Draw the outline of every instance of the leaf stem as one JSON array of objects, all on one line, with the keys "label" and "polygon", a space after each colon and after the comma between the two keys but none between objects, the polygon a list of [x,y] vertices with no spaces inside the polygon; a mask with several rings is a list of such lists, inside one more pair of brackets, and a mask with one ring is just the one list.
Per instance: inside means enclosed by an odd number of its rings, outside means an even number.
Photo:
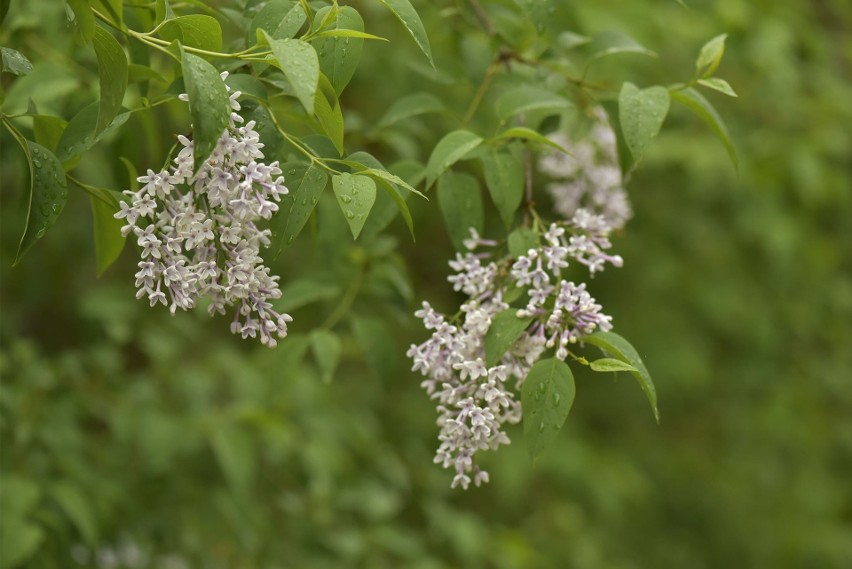
[{"label": "leaf stem", "polygon": [[501,58],[499,57],[489,65],[484,78],[473,98],[470,105],[461,122],[459,127],[464,128],[471,121],[492,83],[494,76],[499,69],[501,62]]}]

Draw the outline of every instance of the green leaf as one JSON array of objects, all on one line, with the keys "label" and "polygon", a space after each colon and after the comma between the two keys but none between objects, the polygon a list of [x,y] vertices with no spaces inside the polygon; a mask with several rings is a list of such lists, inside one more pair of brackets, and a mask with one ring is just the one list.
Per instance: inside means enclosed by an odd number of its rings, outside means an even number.
[{"label": "green leaf", "polygon": [[482,199],[479,184],[475,178],[467,174],[448,171],[439,178],[437,190],[438,203],[446,223],[449,235],[456,250],[461,251],[467,250],[462,242],[470,237],[470,229],[473,228],[481,234],[483,230],[484,218]]},{"label": "green leaf", "polygon": [[431,154],[426,167],[426,188],[428,189],[441,174],[471,151],[478,147],[484,141],[481,137],[467,130],[455,130],[444,136],[437,144]]},{"label": "green leaf", "polygon": [[637,42],[631,37],[617,30],[605,30],[593,36],[592,40],[588,45],[588,51],[592,54],[585,64],[586,71],[592,63],[602,58],[613,55],[630,53],[644,55],[651,57],[657,57],[656,53],[646,48]]},{"label": "green leaf", "polygon": [[621,371],[638,372],[637,368],[630,364],[614,358],[601,358],[591,362],[590,366],[593,371],[600,372],[617,372]]},{"label": "green leaf", "polygon": [[249,46],[255,45],[257,41],[257,29],[265,31],[272,39],[284,39],[294,37],[301,28],[306,20],[306,14],[300,3],[296,0],[272,0],[263,6],[254,18],[249,28],[246,39]]},{"label": "green leaf", "polygon": [[379,380],[388,386],[396,378],[397,364],[398,359],[396,335],[386,322],[379,318],[371,316],[356,316],[351,317],[350,321],[353,334],[371,371]]},{"label": "green leaf", "polygon": [[446,105],[435,95],[428,93],[415,93],[403,97],[394,102],[378,122],[377,129],[386,128],[405,119],[420,115],[431,113],[447,113]]},{"label": "green leaf", "polygon": [[711,77],[712,78],[700,79],[696,82],[701,85],[720,92],[732,97],[739,97],[727,81],[723,79]]},{"label": "green leaf", "polygon": [[631,83],[625,82],[620,92],[618,101],[619,107],[619,120],[626,142],[636,163],[640,160],[648,143],[657,135],[666,117],[670,102],[669,92],[664,87],[656,86],[641,90]]},{"label": "green leaf", "polygon": [[93,43],[97,58],[98,64],[100,88],[100,103],[96,129],[96,132],[101,132],[112,123],[121,108],[128,81],[128,63],[126,55],[122,47],[110,32],[101,27],[96,27],[93,38]]},{"label": "green leaf", "polygon": [[558,144],[536,131],[526,127],[512,127],[500,133],[493,138],[490,142],[497,142],[515,139],[519,139],[524,140],[553,148],[566,154],[570,154],[567,150]]},{"label": "green leaf", "polygon": [[553,12],[555,8],[555,4],[554,0],[515,0],[515,2],[525,11],[538,32],[541,33],[546,29],[553,16]]},{"label": "green leaf", "polygon": [[366,176],[344,173],[332,176],[332,186],[335,195],[352,233],[354,240],[358,237],[376,200],[376,184],[374,180]]},{"label": "green leaf", "polygon": [[550,91],[534,87],[517,87],[501,95],[495,102],[495,111],[499,119],[503,121],[520,114],[531,111],[561,111],[571,107],[571,103],[566,99]]},{"label": "green leaf", "polygon": [[111,22],[115,24],[120,28],[123,28],[123,0],[89,0],[93,8],[98,9],[101,13],[106,15]]},{"label": "green leaf", "polygon": [[253,481],[255,473],[255,461],[254,450],[251,437],[235,425],[226,423],[216,426],[209,435],[209,442],[219,465],[227,481],[235,493],[246,495]]},{"label": "green leaf", "polygon": [[339,296],[341,292],[341,286],[334,282],[330,282],[317,279],[314,275],[288,283],[282,290],[282,299],[280,305],[281,310],[290,311],[317,302],[331,300]]},{"label": "green leaf", "polygon": [[207,51],[219,52],[222,48],[222,29],[217,19],[207,15],[194,14],[181,16],[168,20],[160,27],[159,32],[160,37],[168,41],[179,41],[183,46],[195,48]]},{"label": "green leaf", "polygon": [[163,83],[167,83],[167,79],[161,74],[150,67],[138,64],[130,64],[128,68],[128,82],[132,83],[141,82],[152,80],[158,81]]},{"label": "green leaf", "polygon": [[434,68],[435,67],[428,36],[421,20],[417,12],[408,0],[378,0],[384,5],[396,16],[403,25]]},{"label": "green leaf", "polygon": [[318,56],[313,46],[306,42],[296,39],[287,39],[275,40],[270,38],[269,41],[272,52],[279,66],[291,84],[296,95],[309,115],[313,114],[317,93],[320,75],[320,69]]},{"label": "green leaf", "polygon": [[568,365],[555,357],[538,361],[530,370],[523,384],[521,395],[522,399],[524,434],[527,449],[531,459],[536,460],[551,443],[561,429],[570,411],[575,395],[575,387],[573,375]]},{"label": "green leaf", "polygon": [[90,505],[91,501],[83,495],[78,487],[68,483],[59,482],[51,490],[51,494],[62,510],[73,523],[85,543],[91,546],[96,545],[98,537],[96,521]]},{"label": "green leaf", "polygon": [[532,322],[532,317],[522,318],[517,317],[518,308],[507,308],[494,316],[484,339],[486,367],[492,367],[498,364],[500,360]]},{"label": "green leaf", "polygon": [[0,567],[7,568],[19,567],[25,561],[31,558],[38,550],[45,538],[45,534],[41,528],[24,520],[14,519],[3,519],[3,530],[0,534]]},{"label": "green leaf", "polygon": [[73,25],[75,30],[75,38],[79,45],[88,45],[93,39],[95,31],[95,16],[89,4],[88,0],[67,0],[67,4],[71,9],[74,15]]},{"label": "green leaf", "polygon": [[102,199],[90,196],[93,219],[93,227],[96,257],[97,261],[97,273],[99,277],[111,266],[120,255],[125,245],[126,240],[121,234],[121,229],[124,224],[122,220],[113,218],[118,209],[117,200],[113,200],[114,204],[106,202]]},{"label": "green leaf", "polygon": [[122,126],[130,118],[130,112],[125,112],[117,115],[109,126],[100,132],[96,132],[97,122],[99,115],[99,103],[95,102],[86,106],[73,117],[63,131],[57,146],[57,156],[69,170],[73,160],[94,146],[101,140]]},{"label": "green leaf", "polygon": [[53,225],[65,206],[68,194],[65,174],[61,163],[51,151],[37,143],[26,140],[26,152],[30,173],[30,191],[29,208],[26,225],[13,265],[16,265],[37,240],[41,239]]},{"label": "green leaf", "polygon": [[707,124],[720,140],[726,149],[735,168],[738,168],[738,157],[723,120],[709,101],[697,91],[691,88],[687,88],[682,90],[672,92],[671,97],[676,101],[687,107]]},{"label": "green leaf", "polygon": [[254,76],[246,73],[231,73],[225,80],[226,85],[231,88],[231,94],[235,91],[240,91],[244,97],[247,96],[264,103],[268,101],[268,92],[265,85],[258,79]]},{"label": "green leaf", "polygon": [[194,172],[198,170],[211,154],[227,127],[230,114],[230,104],[227,89],[217,70],[209,63],[203,59],[186,51],[181,47],[181,61],[186,91],[189,97],[189,105],[193,123],[194,161]]},{"label": "green leaf", "polygon": [[525,227],[520,227],[508,235],[508,248],[511,255],[516,258],[527,254],[530,249],[534,249],[539,247],[539,235],[529,228]]},{"label": "green leaf", "polygon": [[[340,37],[322,37],[311,41],[319,55],[320,70],[329,78],[338,96],[342,92],[353,76],[360,60],[364,40],[360,38]],[[345,29],[364,31],[364,23],[360,15],[354,8],[347,6],[341,6],[334,21],[329,24],[327,30]],[[316,20],[320,20],[331,12],[329,6],[317,12]]]},{"label": "green leaf", "polygon": [[310,335],[310,346],[316,362],[319,368],[321,374],[321,378],[324,383],[329,383],[332,379],[339,362],[342,348],[340,339],[336,334],[326,329],[319,328],[313,330]]},{"label": "green leaf", "polygon": [[516,211],[522,201],[524,188],[524,169],[521,157],[508,150],[489,149],[487,153],[480,157],[482,164],[486,185],[494,203],[507,229],[511,226]]},{"label": "green leaf", "polygon": [[369,39],[371,40],[390,41],[385,38],[364,32],[355,30],[345,29],[326,29],[312,36],[315,38],[336,37]]},{"label": "green leaf", "polygon": [[725,41],[728,34],[721,34],[708,41],[701,49],[696,61],[696,71],[700,76],[704,78],[712,76],[718,67],[724,54],[725,46]]},{"label": "green leaf", "polygon": [[319,122],[320,126],[331,141],[339,155],[343,156],[343,114],[340,108],[340,103],[335,92],[328,79],[325,75],[320,75],[320,88],[317,92],[317,96],[314,102],[314,114]]},{"label": "green leaf", "polygon": [[2,71],[11,73],[18,76],[28,75],[33,69],[31,62],[20,52],[10,48],[0,47],[0,60],[2,60]]},{"label": "green leaf", "polygon": [[596,346],[601,349],[604,353],[630,365],[637,369],[631,372],[637,380],[645,393],[654,413],[655,418],[659,423],[659,415],[656,392],[653,382],[641,358],[636,350],[627,340],[615,333],[599,331],[585,337],[582,341]]},{"label": "green leaf", "polygon": [[[297,188],[289,185],[289,192],[282,200],[279,213],[273,218],[279,228],[276,232],[278,239],[278,253],[290,246],[301,231],[314,209],[328,181],[328,176],[324,170],[315,164],[311,164],[304,174]],[[293,180],[298,169],[283,167],[287,179]]]},{"label": "green leaf", "polygon": [[371,168],[369,169],[360,171],[359,174],[365,175],[384,180],[402,187],[408,191],[417,195],[425,199],[428,199],[420,192],[401,178],[383,169]]},{"label": "green leaf", "polygon": [[43,115],[37,115],[33,117],[33,130],[35,141],[51,151],[55,153],[62,135],[68,123],[64,120],[58,117]]}]

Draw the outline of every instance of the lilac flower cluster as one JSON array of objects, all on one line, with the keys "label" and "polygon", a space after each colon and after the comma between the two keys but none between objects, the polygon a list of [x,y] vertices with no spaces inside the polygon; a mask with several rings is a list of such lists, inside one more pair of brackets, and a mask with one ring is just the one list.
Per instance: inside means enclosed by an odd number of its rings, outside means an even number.
[{"label": "lilac flower cluster", "polygon": [[583,208],[602,216],[613,230],[621,229],[632,216],[632,212],[623,183],[617,155],[616,136],[603,109],[597,106],[591,110],[592,126],[582,139],[573,139],[561,131],[549,138],[567,150],[570,155],[560,152],[545,155],[539,160],[538,169],[555,179],[546,187],[553,200],[555,211],[567,219],[572,218],[578,209]]},{"label": "lilac flower cluster", "polygon": [[266,163],[254,121],[245,122],[240,115],[239,90],[230,94],[231,113],[229,123],[210,156],[193,175],[194,156],[193,141],[184,136],[178,136],[181,147],[171,167],[160,172],[149,171],[137,180],[144,185],[137,191],[125,191],[130,203],[122,202],[115,217],[124,220],[123,235],[133,234],[142,252],[136,275],[137,298],[147,297],[152,307],[160,303],[169,306],[171,312],[193,308],[199,299],[209,298],[208,313],[225,313],[226,307],[237,306],[230,331],[243,337],[259,337],[263,344],[274,348],[278,338],[285,338],[291,317],[274,309],[270,301],[281,297],[278,280],[264,263],[259,250],[270,244],[271,230],[258,228],[259,220],[268,220],[278,208],[277,202],[288,192],[278,162]]},{"label": "lilac flower cluster", "polygon": [[[465,245],[470,251],[449,263],[455,273],[448,277],[454,288],[468,297],[455,318],[448,319],[425,302],[416,315],[433,334],[421,345],[412,345],[407,354],[413,361],[413,369],[427,378],[420,384],[437,404],[440,443],[434,461],[456,472],[451,486],[467,488],[472,480],[476,485],[489,481],[488,473],[474,463],[474,454],[481,450],[492,450],[510,442],[503,428],[504,423],[518,423],[521,419],[521,406],[516,397],[531,367],[547,349],[556,348],[556,357],[564,360],[569,356],[568,346],[597,330],[611,330],[611,319],[587,292],[585,283],[577,284],[561,277],[563,272],[573,261],[586,265],[592,273],[602,270],[606,262],[620,267],[622,258],[607,254],[609,229],[603,217],[580,209],[569,222],[551,225],[543,235],[543,244],[516,258],[496,255],[496,251],[475,253],[479,246],[494,248],[498,243],[479,238],[475,231]],[[494,366],[488,367],[485,362],[485,338],[495,316],[511,306],[506,301],[508,290],[524,289],[528,297],[526,306],[516,311],[516,317],[532,320],[528,327]]]}]

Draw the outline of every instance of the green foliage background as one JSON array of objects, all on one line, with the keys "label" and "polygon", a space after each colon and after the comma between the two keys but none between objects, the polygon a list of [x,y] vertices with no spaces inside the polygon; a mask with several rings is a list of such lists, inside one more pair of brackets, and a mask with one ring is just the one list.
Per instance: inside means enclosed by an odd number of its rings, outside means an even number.
[{"label": "green foliage background", "polygon": [[[0,360],[0,550],[29,552],[28,567],[98,567],[92,550],[129,552],[133,543],[159,567],[259,568],[310,567],[578,567],[849,567],[852,563],[852,169],[852,11],[843,0],[673,2],[574,2],[551,17],[550,26],[582,33],[619,28],[660,54],[660,62],[627,55],[601,64],[593,75],[603,81],[617,73],[640,85],[673,82],[691,74],[694,53],[708,37],[727,31],[728,50],[719,72],[737,89],[739,100],[710,95],[728,124],[741,158],[737,176],[723,148],[692,115],[675,109],[628,186],[637,214],[615,245],[626,266],[597,278],[598,298],[655,375],[662,419],[656,426],[633,379],[577,372],[577,398],[560,438],[536,464],[529,464],[518,427],[512,444],[484,459],[493,482],[471,492],[450,491],[448,475],[431,461],[436,443],[433,407],[402,354],[409,343],[423,337],[409,316],[421,297],[452,305],[445,264],[453,251],[434,202],[411,203],[418,243],[414,245],[399,219],[391,226],[400,248],[383,238],[351,242],[344,220],[304,236],[272,265],[285,284],[321,272],[330,283],[347,283],[369,257],[398,268],[365,284],[373,294],[354,303],[353,314],[392,323],[379,363],[365,361],[353,335],[343,331],[343,360],[330,385],[323,382],[303,336],[283,341],[275,351],[241,342],[204,314],[170,314],[134,300],[130,250],[100,280],[96,276],[88,198],[73,190],[65,214],[17,267],[10,269],[24,220],[26,176],[14,140],[2,133],[2,208]],[[370,31],[392,42],[367,42],[358,72],[341,100],[347,115],[347,145],[392,160],[402,155],[425,161],[424,150],[458,123],[454,117],[416,119],[392,134],[374,134],[373,127],[388,105],[415,86],[439,94],[461,116],[488,60],[480,37],[455,33],[473,15],[465,2],[418,3],[440,72],[430,73],[415,44],[377,2],[355,2]],[[8,89],[4,111],[23,111],[31,97],[42,111],[68,117],[90,100],[97,83],[92,50],[75,50],[61,1],[13,2],[0,41],[32,56],[37,69]],[[118,156],[155,169],[188,119],[185,108],[176,103],[132,119],[117,137],[82,159],[79,176],[109,188],[122,189],[128,179]],[[308,333],[335,309],[335,299],[295,310],[294,333]]]}]

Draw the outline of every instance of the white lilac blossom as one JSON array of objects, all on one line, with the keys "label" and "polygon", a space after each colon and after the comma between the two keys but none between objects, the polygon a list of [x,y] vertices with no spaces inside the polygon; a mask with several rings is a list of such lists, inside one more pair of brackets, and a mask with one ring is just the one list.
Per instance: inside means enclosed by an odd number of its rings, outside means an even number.
[{"label": "white lilac blossom", "polygon": [[288,192],[278,162],[264,163],[263,147],[253,121],[245,123],[240,114],[239,91],[230,93],[231,114],[229,124],[209,157],[193,175],[194,142],[185,136],[177,136],[181,147],[170,168],[157,172],[151,170],[137,179],[142,185],[138,191],[124,191],[129,198],[114,217],[125,220],[122,235],[133,234],[142,252],[136,275],[137,298],[147,298],[151,305],[164,304],[172,311],[192,309],[201,298],[209,299],[208,313],[226,313],[226,307],[236,306],[231,331],[244,337],[258,337],[263,344],[274,348],[278,338],[285,338],[291,317],[274,309],[270,301],[280,298],[279,276],[271,275],[260,254],[260,249],[270,244],[271,230],[258,227],[261,220],[268,220],[278,208],[277,202]]},{"label": "white lilac blossom", "polygon": [[632,212],[623,183],[617,155],[616,136],[603,109],[595,106],[591,111],[592,125],[584,137],[575,139],[562,132],[549,136],[552,140],[567,150],[570,155],[560,152],[545,155],[539,161],[539,169],[554,180],[546,186],[553,200],[554,210],[567,219],[571,219],[578,209],[584,208],[593,213],[603,216],[612,230],[621,229],[632,216]]},{"label": "white lilac blossom", "polygon": [[[585,283],[578,284],[563,277],[563,272],[574,262],[585,265],[591,274],[604,268],[605,263],[621,266],[621,257],[607,254],[609,227],[603,217],[580,208],[569,222],[555,223],[542,235],[543,244],[516,258],[495,255],[496,242],[482,239],[473,229],[465,245],[470,251],[448,263],[455,272],[447,278],[454,288],[467,297],[456,317],[449,320],[426,303],[415,314],[433,334],[421,345],[412,345],[407,354],[413,361],[413,371],[419,371],[426,379],[420,384],[437,404],[440,443],[434,461],[456,472],[451,486],[467,489],[472,481],[477,485],[489,480],[489,475],[474,462],[477,451],[492,450],[510,442],[503,428],[504,423],[518,423],[521,418],[521,407],[516,395],[532,366],[547,349],[556,348],[556,357],[565,361],[569,354],[568,347],[597,330],[611,330],[611,317],[602,313],[601,307],[587,291]],[[494,366],[488,367],[485,362],[485,337],[495,315],[511,307],[506,300],[508,291],[519,287],[526,291],[528,299],[526,306],[517,310],[518,318],[530,318],[530,325]],[[491,252],[474,252],[480,246],[492,248]]]}]

